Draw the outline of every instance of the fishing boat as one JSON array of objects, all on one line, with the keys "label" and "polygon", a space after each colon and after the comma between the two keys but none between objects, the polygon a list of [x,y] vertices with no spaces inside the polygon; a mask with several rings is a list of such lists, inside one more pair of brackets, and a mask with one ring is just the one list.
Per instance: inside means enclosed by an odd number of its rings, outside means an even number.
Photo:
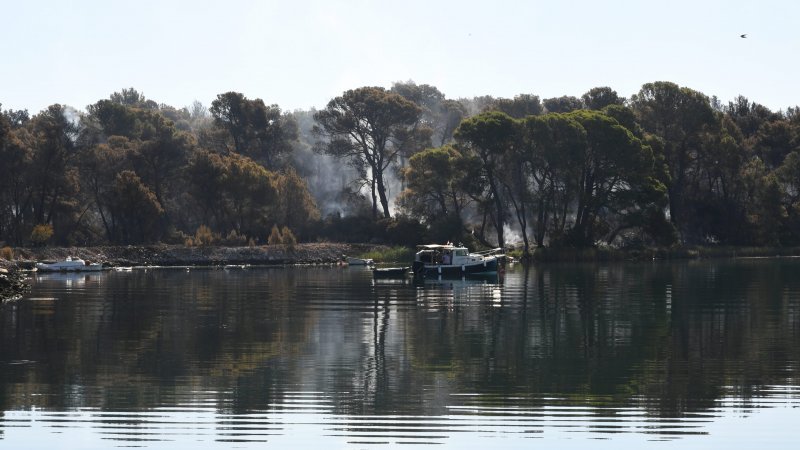
[{"label": "fishing boat", "polygon": [[36,267],[38,271],[49,272],[91,272],[104,270],[102,263],[88,263],[82,259],[69,256],[65,260],[52,263],[37,263]]},{"label": "fishing boat", "polygon": [[435,244],[427,245],[420,245],[415,255],[415,259],[412,268],[413,274],[418,277],[443,276],[461,276],[485,274],[496,274],[500,269],[504,256],[501,249],[497,248],[481,252],[470,252],[465,246],[448,244],[442,245]]}]

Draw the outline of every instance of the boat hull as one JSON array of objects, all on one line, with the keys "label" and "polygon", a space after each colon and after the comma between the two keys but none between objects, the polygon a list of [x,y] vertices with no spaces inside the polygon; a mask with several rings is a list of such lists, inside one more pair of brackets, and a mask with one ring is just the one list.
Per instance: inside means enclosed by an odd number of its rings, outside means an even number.
[{"label": "boat hull", "polygon": [[36,270],[40,272],[99,272],[103,269],[103,265],[99,263],[89,264],[85,264],[83,260],[68,260],[51,264],[39,263],[36,264]]},{"label": "boat hull", "polygon": [[359,258],[347,258],[347,261],[348,265],[367,266],[374,264],[372,259]]},{"label": "boat hull", "polygon": [[37,265],[36,270],[40,272],[99,272],[103,270],[103,266],[98,265],[98,266],[71,267],[49,267],[45,264],[46,265]]},{"label": "boat hull", "polygon": [[497,274],[499,266],[498,258],[485,258],[483,261],[472,264],[458,265],[430,264],[417,261],[412,268],[413,272],[415,276],[434,277],[460,277],[470,275]]}]

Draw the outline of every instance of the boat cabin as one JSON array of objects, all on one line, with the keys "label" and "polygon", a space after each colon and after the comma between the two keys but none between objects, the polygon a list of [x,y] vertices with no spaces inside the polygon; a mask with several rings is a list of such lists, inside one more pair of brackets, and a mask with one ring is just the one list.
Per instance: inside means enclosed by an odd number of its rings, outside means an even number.
[{"label": "boat cabin", "polygon": [[455,246],[451,244],[443,245],[432,244],[430,245],[422,245],[418,247],[420,250],[416,254],[415,260],[430,265],[458,265],[456,266],[475,264],[484,260],[484,255],[480,254],[470,253],[466,247],[460,246]]}]

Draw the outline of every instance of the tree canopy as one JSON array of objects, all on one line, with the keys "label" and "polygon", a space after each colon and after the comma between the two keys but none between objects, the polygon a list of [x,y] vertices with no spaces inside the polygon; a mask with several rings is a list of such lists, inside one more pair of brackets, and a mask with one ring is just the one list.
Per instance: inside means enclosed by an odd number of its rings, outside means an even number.
[{"label": "tree canopy", "polygon": [[233,91],[218,94],[207,109],[200,101],[182,109],[159,103],[133,88],[123,89],[80,110],[56,103],[37,113],[0,109],[0,240],[3,245],[68,245],[148,243],[266,243],[273,229],[300,240],[335,239],[410,244],[436,240],[461,240],[492,246],[521,243],[527,253],[532,247],[702,244],[800,246],[800,107],[776,112],[741,95],[728,103],[667,81],[649,82],[627,100],[609,87],[594,87],[580,96],[565,95],[543,99],[529,92],[503,99],[490,96],[450,99],[433,85],[397,82],[390,89],[368,86],[347,90],[320,110],[285,112],[277,105]]},{"label": "tree canopy", "polygon": [[402,96],[379,87],[365,87],[348,91],[330,101],[325,109],[317,112],[314,117],[319,125],[314,128],[322,140],[320,146],[322,152],[341,158],[347,159],[361,174],[361,181],[370,186],[373,209],[373,218],[377,219],[379,202],[384,217],[390,217],[389,198],[387,194],[386,172],[389,167],[396,163],[402,151],[410,151],[409,146],[420,146],[415,137],[415,129],[419,124],[422,109]]}]

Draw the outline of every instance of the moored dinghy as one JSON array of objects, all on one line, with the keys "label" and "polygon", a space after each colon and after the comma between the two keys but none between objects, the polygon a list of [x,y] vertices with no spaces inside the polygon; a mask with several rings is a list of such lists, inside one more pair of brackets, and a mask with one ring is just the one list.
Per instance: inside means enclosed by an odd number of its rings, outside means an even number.
[{"label": "moored dinghy", "polygon": [[348,264],[348,265],[352,265],[369,266],[374,264],[374,261],[372,259],[366,258],[347,257],[346,260]]}]

